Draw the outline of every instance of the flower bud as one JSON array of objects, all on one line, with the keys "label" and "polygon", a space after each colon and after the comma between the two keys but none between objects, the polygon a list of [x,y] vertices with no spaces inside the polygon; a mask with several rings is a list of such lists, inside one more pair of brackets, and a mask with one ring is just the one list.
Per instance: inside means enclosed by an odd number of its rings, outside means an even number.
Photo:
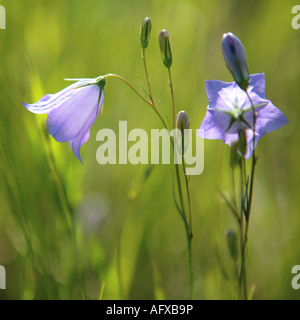
[{"label": "flower bud", "polygon": [[181,111],[176,115],[175,122],[175,129],[176,129],[180,130],[181,134],[181,139],[178,138],[178,136],[176,136],[176,141],[177,147],[185,153],[186,150],[188,145],[188,135],[185,135],[185,129],[189,129],[190,121],[189,123],[189,118],[186,112],[185,111]]},{"label": "flower bud", "polygon": [[228,230],[226,234],[228,248],[232,259],[235,261],[237,260],[238,256],[238,251],[237,236],[235,232],[231,230]]},{"label": "flower bud", "polygon": [[161,53],[164,65],[168,68],[170,68],[172,64],[172,56],[170,44],[170,35],[167,31],[163,29],[160,33],[159,36],[159,43],[161,51]]},{"label": "flower bud", "polygon": [[184,132],[184,129],[189,129],[190,121],[189,123],[189,118],[186,112],[184,111],[180,111],[176,116],[175,120],[175,124],[176,128],[182,130],[180,131]]},{"label": "flower bud", "polygon": [[142,48],[144,49],[147,48],[149,41],[151,32],[152,24],[151,20],[149,17],[145,17],[147,18],[143,19],[141,27],[141,37],[140,39]]},{"label": "flower bud", "polygon": [[250,78],[248,68],[246,55],[245,50],[241,42],[234,34],[230,33],[223,34],[222,43],[222,48],[223,54],[226,64],[233,76],[236,82],[242,90],[246,90],[248,86]]}]

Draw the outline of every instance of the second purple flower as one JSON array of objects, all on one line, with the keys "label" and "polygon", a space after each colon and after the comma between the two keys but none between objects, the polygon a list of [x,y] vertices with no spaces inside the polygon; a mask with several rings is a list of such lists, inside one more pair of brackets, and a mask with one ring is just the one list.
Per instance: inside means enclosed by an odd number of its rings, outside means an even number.
[{"label": "second purple flower", "polygon": [[[240,88],[236,82],[226,82],[215,80],[208,80],[206,83],[206,90],[209,103],[206,115],[199,129],[198,135],[207,139],[220,139],[230,146],[239,139],[239,130],[244,130],[246,135],[247,147],[245,158],[249,159],[253,151],[253,109],[250,101],[245,91]],[[273,105],[271,101],[266,99],[265,94],[265,81],[264,74],[254,74],[250,76],[249,86],[247,90],[254,104],[257,115],[256,120],[255,145],[258,141],[263,135],[280,128],[289,122],[285,115],[277,108]]]}]

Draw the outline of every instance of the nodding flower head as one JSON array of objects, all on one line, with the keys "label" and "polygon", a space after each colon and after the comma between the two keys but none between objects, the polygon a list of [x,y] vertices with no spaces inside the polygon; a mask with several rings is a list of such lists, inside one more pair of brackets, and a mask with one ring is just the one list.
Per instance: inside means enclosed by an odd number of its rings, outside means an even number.
[{"label": "nodding flower head", "polygon": [[83,144],[88,141],[90,134],[90,130],[100,111],[104,101],[104,92],[105,80],[102,76],[94,79],[74,79],[76,82],[64,89],[54,94],[48,94],[43,97],[37,102],[33,104],[27,104],[23,102],[24,106],[31,112],[38,114],[48,114],[46,125],[48,133],[58,142],[69,142],[75,156],[82,162],[80,152],[80,150]]}]

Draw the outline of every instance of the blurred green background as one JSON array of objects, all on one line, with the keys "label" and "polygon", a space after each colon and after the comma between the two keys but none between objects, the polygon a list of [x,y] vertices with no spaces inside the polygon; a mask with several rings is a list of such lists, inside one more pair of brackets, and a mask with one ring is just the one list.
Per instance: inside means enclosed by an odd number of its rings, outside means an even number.
[{"label": "blurred green background", "polygon": [[[93,77],[112,72],[124,76],[141,91],[140,81],[145,82],[139,39],[140,24],[144,17],[150,16],[153,23],[152,34],[147,56],[153,94],[159,109],[171,115],[171,103],[167,71],[162,64],[158,43],[158,33],[165,27],[172,36],[173,65],[172,69],[177,110],[185,109],[189,115],[192,129],[198,129],[205,114],[207,103],[204,84],[205,79],[233,80],[223,61],[221,46],[222,33],[231,31],[239,37],[245,46],[251,73],[265,72],[267,97],[286,114],[291,123],[260,140],[257,149],[258,160],[247,263],[249,284],[256,286],[254,299],[299,299],[300,291],[291,289],[292,267],[300,263],[299,146],[300,31],[291,28],[292,8],[298,1],[241,1],[237,0],[219,1],[174,0],[170,1],[72,0],[4,0],[0,4],[6,7],[7,30],[0,30],[1,87],[0,92],[0,265],[5,266],[7,274],[6,290],[0,290],[0,299],[98,299],[102,290],[104,299],[186,299],[188,295],[186,238],[182,222],[175,208],[172,195],[173,173],[171,166],[99,165],[96,161],[96,132],[102,128],[118,129],[118,120],[128,120],[128,130],[135,128],[161,128],[161,123],[150,108],[122,83],[112,78],[107,84],[104,111],[92,128],[90,141],[82,148],[83,166],[74,156],[68,144],[57,143],[50,137],[50,146],[54,154],[54,161],[49,161],[49,144],[42,133],[46,118],[29,113],[20,102],[34,103],[46,93],[55,93],[67,85],[63,78]],[[196,299],[232,299],[234,290],[233,269],[226,245],[225,234],[229,228],[237,228],[227,206],[221,202],[217,188],[230,192],[229,148],[220,141],[207,141],[205,145],[205,166],[203,174],[192,177],[190,182],[193,216],[193,254]],[[76,240],[72,239],[66,219],[70,207]],[[219,261],[227,269],[228,279],[222,275]],[[65,202],[64,189],[69,202]]]}]

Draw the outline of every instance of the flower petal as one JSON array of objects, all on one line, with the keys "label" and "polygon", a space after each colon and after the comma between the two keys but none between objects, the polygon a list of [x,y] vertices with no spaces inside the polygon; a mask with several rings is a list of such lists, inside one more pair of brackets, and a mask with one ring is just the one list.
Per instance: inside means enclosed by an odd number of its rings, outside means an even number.
[{"label": "flower petal", "polygon": [[83,126],[89,117],[97,115],[97,111],[99,96],[99,91],[100,89],[98,85],[91,85],[72,90],[76,92],[69,99],[65,101],[57,108],[52,109],[49,113],[46,124],[49,134],[53,136],[55,140],[61,142],[65,142],[76,138],[79,134]]},{"label": "flower petal", "polygon": [[[81,163],[82,163],[81,155],[80,154],[80,150],[83,144],[87,142],[90,136],[90,130],[97,117],[99,113],[93,112],[92,112],[83,125],[78,136],[74,139],[69,141],[74,154]],[[102,91],[101,96],[99,103],[100,104],[96,107],[100,110],[103,104],[104,100],[104,91]]]},{"label": "flower petal", "polygon": [[264,73],[259,73],[255,74],[252,74],[250,77],[249,87],[252,87],[251,91],[254,92],[263,99],[266,99],[265,92],[265,77]]},{"label": "flower petal", "polygon": [[289,122],[289,121],[283,113],[276,107],[271,103],[273,102],[269,102],[265,107],[260,109],[257,113],[256,130],[259,135],[262,136],[272,131],[276,130],[280,128]]},{"label": "flower petal", "polygon": [[209,108],[213,108],[217,106],[218,105],[219,93],[220,92],[224,89],[228,88],[233,85],[231,84],[233,83],[229,83],[217,80],[209,80],[205,81],[206,92],[207,94],[209,104]]},{"label": "flower petal", "polygon": [[198,131],[198,135],[204,138],[211,139],[224,139],[224,135],[227,129],[229,128],[231,120],[230,116],[218,110],[210,109],[208,109],[205,117],[200,127],[200,130]]},{"label": "flower petal", "polygon": [[23,104],[30,112],[38,114],[42,114],[49,113],[53,108],[57,108],[58,107],[73,96],[75,93],[76,95],[76,90],[72,90],[75,88],[86,84],[93,80],[94,79],[85,79],[77,82],[73,84],[54,94],[47,94],[40,99],[40,100],[35,103],[31,104],[27,104],[23,102],[22,101]]}]

